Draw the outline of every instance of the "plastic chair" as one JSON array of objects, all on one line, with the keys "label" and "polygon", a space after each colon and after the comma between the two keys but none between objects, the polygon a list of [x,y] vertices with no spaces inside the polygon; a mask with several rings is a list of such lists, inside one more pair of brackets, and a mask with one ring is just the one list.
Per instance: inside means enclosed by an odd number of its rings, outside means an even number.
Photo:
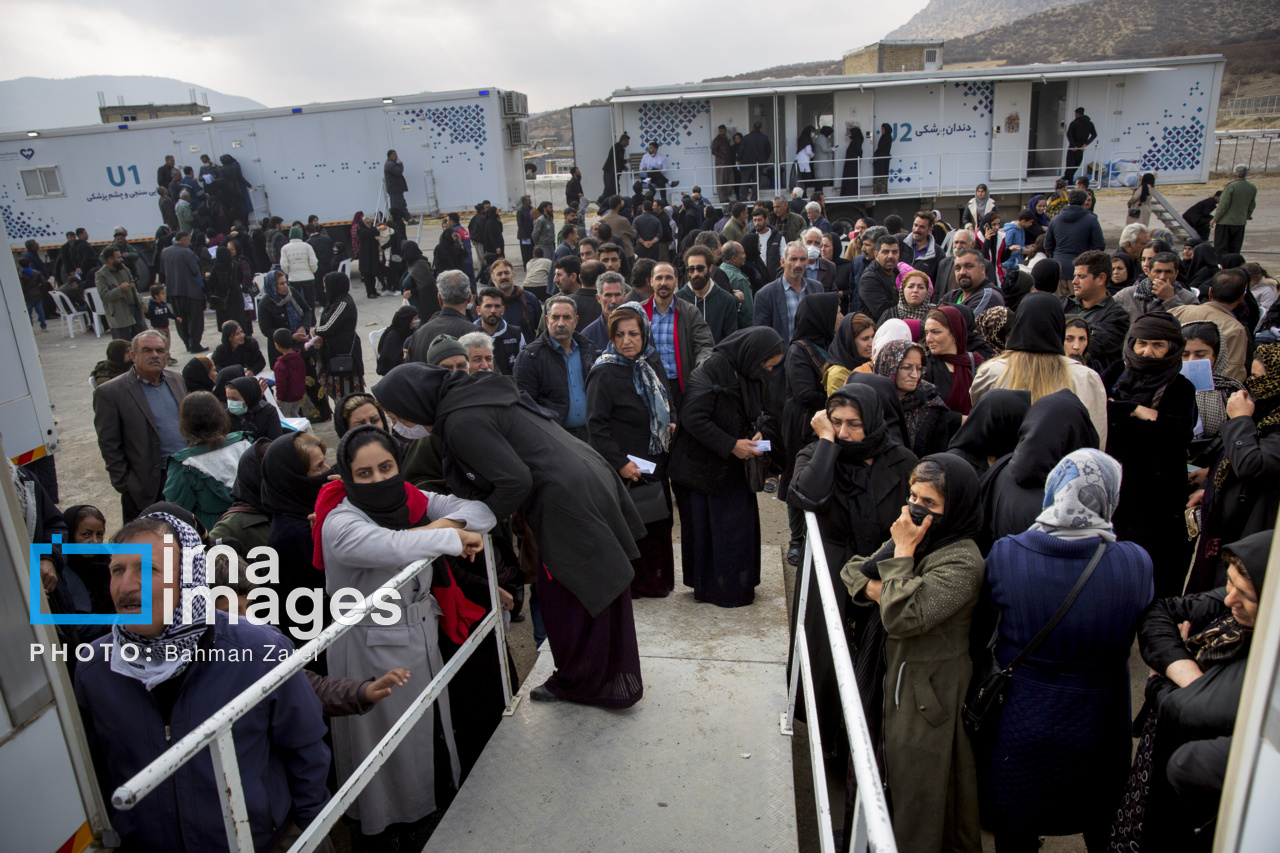
[{"label": "plastic chair", "polygon": [[88,380],[91,389],[96,389],[96,382],[94,377],[90,376]]},{"label": "plastic chair", "polygon": [[385,331],[385,329],[377,329],[369,332],[369,338],[371,346],[376,355],[378,348],[378,344],[381,337]]},{"label": "plastic chair", "polygon": [[83,313],[76,310],[68,296],[64,293],[55,289],[49,293],[53,298],[63,322],[63,333],[74,339],[74,327],[76,322],[80,323],[82,333],[87,333],[87,322]]},{"label": "plastic chair", "polygon": [[338,271],[346,275],[350,278],[350,272],[352,263],[351,259],[343,259],[338,266]]},{"label": "plastic chair", "polygon": [[101,337],[103,330],[103,323],[102,318],[105,317],[105,308],[99,290],[95,287],[85,289],[84,295],[91,310],[96,336]]}]

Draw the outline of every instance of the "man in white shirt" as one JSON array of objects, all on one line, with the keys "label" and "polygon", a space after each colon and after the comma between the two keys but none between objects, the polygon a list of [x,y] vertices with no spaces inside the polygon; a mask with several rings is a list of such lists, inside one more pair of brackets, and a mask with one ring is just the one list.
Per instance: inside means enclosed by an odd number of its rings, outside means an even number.
[{"label": "man in white shirt", "polygon": [[679,185],[679,181],[668,181],[663,172],[667,167],[665,155],[658,153],[659,146],[657,142],[650,142],[646,152],[642,157],[640,164],[640,169],[643,178],[647,179],[652,185],[660,190],[663,203],[667,201],[666,191],[667,186],[674,187]]}]

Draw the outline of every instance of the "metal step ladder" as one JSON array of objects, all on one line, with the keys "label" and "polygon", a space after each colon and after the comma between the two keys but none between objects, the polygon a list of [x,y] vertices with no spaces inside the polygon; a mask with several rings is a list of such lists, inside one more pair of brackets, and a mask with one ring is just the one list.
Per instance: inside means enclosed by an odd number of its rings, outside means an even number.
[{"label": "metal step ladder", "polygon": [[1150,200],[1152,212],[1169,231],[1173,234],[1175,238],[1183,242],[1198,234],[1169,203],[1153,185]]},{"label": "metal step ladder", "polygon": [[429,169],[424,170],[424,180],[426,200],[424,214],[433,215],[439,213],[438,202],[436,192],[436,185],[433,170]]}]

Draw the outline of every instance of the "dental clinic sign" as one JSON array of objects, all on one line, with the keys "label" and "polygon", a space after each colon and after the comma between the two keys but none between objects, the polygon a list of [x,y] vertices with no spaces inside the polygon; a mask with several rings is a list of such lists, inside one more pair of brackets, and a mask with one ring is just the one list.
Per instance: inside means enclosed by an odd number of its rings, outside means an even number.
[{"label": "dental clinic sign", "polygon": [[[53,543],[30,545],[30,625],[78,626],[95,625],[147,626],[152,624],[154,570],[151,546],[122,544],[62,544],[60,535],[52,536]],[[140,612],[125,614],[54,614],[40,612],[40,559],[52,553],[52,544],[60,545],[63,555],[139,556],[141,563]],[[195,585],[193,566],[196,555],[204,552],[204,546],[181,549],[174,547],[173,536],[165,534],[162,599],[164,624],[172,624],[175,609],[180,600],[184,621],[190,620],[196,598],[204,598],[205,624],[214,624],[217,600],[226,600],[228,617],[234,625],[240,617],[256,623],[281,627],[281,600],[275,587],[281,577],[276,549],[260,545],[250,550],[245,579],[258,586],[247,595],[247,612],[238,614],[239,596],[231,586]],[[324,592],[322,588],[293,588],[282,603],[291,623],[286,631],[302,642],[314,638],[324,628]],[[401,619],[400,592],[394,588],[379,588],[370,597],[369,617],[378,626],[396,625]],[[356,624],[364,617],[358,611],[367,597],[355,588],[344,588],[331,595],[328,609],[333,620],[345,624]],[[204,556],[207,568],[227,560],[229,583],[238,583],[240,557],[229,545],[217,545]],[[182,550],[181,584],[174,584],[176,570],[171,557],[175,550]]]}]

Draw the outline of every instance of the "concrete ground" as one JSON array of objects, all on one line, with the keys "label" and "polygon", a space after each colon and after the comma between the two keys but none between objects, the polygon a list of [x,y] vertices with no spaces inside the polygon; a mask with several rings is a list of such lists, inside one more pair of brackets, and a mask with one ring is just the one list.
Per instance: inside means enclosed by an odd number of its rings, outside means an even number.
[{"label": "concrete ground", "polygon": [[[63,335],[58,320],[51,318],[47,332],[34,331],[44,375],[55,411],[61,450],[56,456],[59,478],[61,506],[85,503],[99,507],[108,518],[108,534],[120,525],[119,498],[111,487],[101,461],[93,426],[92,399],[87,377],[95,363],[104,358],[108,339],[79,334],[72,340]],[[1259,186],[1258,209],[1246,232],[1244,255],[1261,263],[1274,274],[1280,271],[1280,176],[1263,175],[1251,179]],[[354,288],[365,355],[366,388],[376,382],[374,353],[368,343],[368,333],[387,325],[401,301],[394,298],[367,299],[358,283]],[[762,539],[766,554],[786,544],[789,537],[784,507],[769,495],[761,495]],[[1124,221],[1128,190],[1098,192],[1098,210],[1109,245],[1113,246]],[[804,789],[812,787],[802,777],[808,762],[802,739],[797,737],[795,745],[801,850],[813,849],[814,837],[804,823],[813,813],[812,802],[804,802]],[[536,661],[530,620],[512,625],[510,642],[521,677],[527,675]],[[1160,187],[1174,205],[1185,208],[1223,184],[1226,178],[1206,186]],[[1077,839],[1051,840],[1045,851],[1083,851],[1083,843]],[[320,424],[314,430],[330,447],[330,460],[337,439],[331,424]],[[422,226],[420,244],[429,247],[435,243],[437,222],[427,221]],[[206,319],[205,345],[212,348],[219,340],[211,313]],[[517,247],[514,219],[506,221],[507,245]],[[1134,667],[1136,697],[1140,698],[1145,670]],[[175,337],[179,367],[190,358]],[[787,573],[786,587],[790,595],[792,573]],[[408,232],[415,238],[415,225]],[[517,281],[524,275],[518,268]]]}]

